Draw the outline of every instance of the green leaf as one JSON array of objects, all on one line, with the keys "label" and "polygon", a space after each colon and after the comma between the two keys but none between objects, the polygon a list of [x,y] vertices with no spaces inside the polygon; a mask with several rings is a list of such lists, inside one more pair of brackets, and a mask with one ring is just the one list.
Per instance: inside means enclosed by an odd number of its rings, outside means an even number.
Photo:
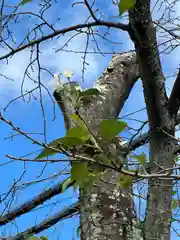
[{"label": "green leaf", "polygon": [[84,142],[84,140],[80,138],[65,136],[66,137],[62,138],[61,143],[62,143],[62,147],[67,148],[69,148],[75,146],[82,145]]},{"label": "green leaf", "polygon": [[169,222],[173,222],[178,221],[177,219],[173,218],[169,220],[171,221]]},{"label": "green leaf", "polygon": [[[35,158],[37,159],[41,159],[45,157],[53,155],[57,153],[58,152],[52,149],[46,148]],[[61,139],[63,138],[59,138],[49,143],[47,146],[50,147],[54,148],[59,149],[59,145],[61,144]]]},{"label": "green leaf", "polygon": [[57,153],[57,151],[47,148],[45,148],[36,158],[36,160],[41,159],[46,157],[51,156]]},{"label": "green leaf", "polygon": [[179,161],[179,157],[177,156],[175,159],[176,163],[177,162]]},{"label": "green leaf", "polygon": [[76,181],[74,185],[73,184],[74,190],[75,191],[76,191],[78,186],[80,187],[81,191],[81,195],[83,196],[86,191],[87,188],[91,186],[96,179],[97,177],[93,175],[90,174],[88,170],[88,164],[83,162],[77,163],[73,162],[72,164],[71,173],[71,179],[74,181]]},{"label": "green leaf", "polygon": [[66,191],[69,185],[69,184],[73,182],[71,178],[72,177],[69,177],[63,181],[62,186],[62,193]]},{"label": "green leaf", "polygon": [[21,1],[22,2],[18,5],[24,5],[32,1],[33,0],[25,0]]},{"label": "green leaf", "polygon": [[76,127],[69,129],[67,132],[66,137],[69,138],[69,137],[71,138],[75,138],[79,139],[83,141],[85,141],[89,139],[89,135],[86,129],[85,129],[81,127]]},{"label": "green leaf", "polygon": [[144,152],[138,155],[133,155],[129,157],[136,159],[139,163],[144,164],[146,161],[147,163],[146,154]]},{"label": "green leaf", "polygon": [[[48,147],[51,147],[56,149],[60,151],[60,146],[64,148],[69,148],[74,146],[81,145],[87,140],[88,136],[83,132],[79,130],[74,130],[73,127],[71,131],[71,128],[67,133],[68,135],[62,138],[59,138],[53,141],[48,144]],[[51,156],[59,152],[52,149],[47,148],[43,148],[45,149],[41,151],[41,153],[35,158],[37,159],[41,159],[46,157]],[[73,137],[73,135],[75,135],[78,137]],[[77,133],[78,131],[78,135]]]},{"label": "green leaf", "polygon": [[136,2],[136,0],[120,0],[118,5],[119,11],[119,13],[120,15],[124,13],[124,12],[130,10],[133,6],[134,8],[134,6]]},{"label": "green leaf", "polygon": [[78,226],[76,232],[78,239],[80,236],[80,234],[81,228],[82,227]]},{"label": "green leaf", "polygon": [[96,96],[101,94],[99,90],[95,88],[91,88],[89,89],[88,89],[80,93],[80,97],[83,96],[83,97],[86,96],[91,96],[95,95]]},{"label": "green leaf", "polygon": [[172,204],[171,205],[173,209],[176,209],[178,207],[178,203],[177,200],[172,200]]},{"label": "green leaf", "polygon": [[48,237],[42,236],[39,238],[42,240],[48,240]]},{"label": "green leaf", "polygon": [[85,128],[86,129],[84,121],[76,114],[72,114],[71,117],[75,122],[76,123],[78,127]]},{"label": "green leaf", "polygon": [[83,197],[87,190],[88,187],[89,189],[98,178],[99,174],[100,173],[89,173],[87,177],[86,176],[82,182],[80,182],[81,192],[82,197]]},{"label": "green leaf", "polygon": [[79,185],[78,184],[76,181],[73,185],[73,189],[75,193],[76,191],[77,190]]},{"label": "green leaf", "polygon": [[123,188],[128,188],[132,183],[132,176],[125,175],[123,174],[119,174],[119,176],[117,178],[117,185]]},{"label": "green leaf", "polygon": [[177,191],[172,191],[172,195],[176,195],[177,193]]},{"label": "green leaf", "polygon": [[127,123],[125,123],[125,122],[114,119],[105,119],[107,120],[102,120],[100,124],[100,133],[103,138],[110,138],[114,137],[121,132],[127,127]]},{"label": "green leaf", "polygon": [[[81,127],[76,127],[68,130],[66,136],[62,138],[59,138],[53,141],[48,144],[48,147],[53,147],[51,148],[59,149],[60,151],[60,146],[62,146],[64,148],[71,147],[83,144],[85,141],[89,139],[89,135],[86,129]],[[37,159],[41,159],[45,157],[53,155],[60,152],[54,150],[52,149],[46,148],[35,158]]]},{"label": "green leaf", "polygon": [[88,171],[87,163],[74,163],[73,161],[71,171],[71,179],[76,181],[78,184],[82,184],[81,183],[84,179],[88,177],[89,172]]},{"label": "green leaf", "polygon": [[35,236],[31,236],[33,237],[28,238],[28,240],[39,240],[39,238]]}]

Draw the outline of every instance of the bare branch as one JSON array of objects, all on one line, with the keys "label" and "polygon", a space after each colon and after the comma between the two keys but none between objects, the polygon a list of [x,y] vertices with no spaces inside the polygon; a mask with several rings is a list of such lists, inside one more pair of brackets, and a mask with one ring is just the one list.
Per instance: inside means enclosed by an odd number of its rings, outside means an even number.
[{"label": "bare branch", "polygon": [[147,132],[143,134],[134,139],[128,147],[127,149],[127,153],[131,152],[132,151],[145,144],[146,143],[148,143],[149,139],[149,133]]},{"label": "bare branch", "polygon": [[93,19],[97,22],[99,21],[96,17],[93,11],[91,6],[89,5],[88,0],[84,0],[85,4],[87,7]]},{"label": "bare branch", "polygon": [[[43,204],[46,201],[60,193],[62,193],[62,188],[63,184],[62,181],[52,187],[46,190],[47,191],[43,191],[38,195],[33,198],[33,199],[26,202],[16,208],[15,209],[0,217],[0,226],[2,226],[6,224],[16,218],[30,211],[38,206]],[[72,186],[74,182],[72,182],[67,186],[68,188]]]},{"label": "bare branch", "polygon": [[[147,132],[142,134],[141,135],[134,139],[128,147],[127,150],[127,154],[132,151],[133,151],[139,147],[140,147],[145,144],[149,142],[149,137],[150,139],[149,132]],[[175,125],[176,125],[180,124],[180,114],[178,114],[176,118]],[[175,148],[175,152],[177,151]]]},{"label": "bare branch", "polygon": [[25,232],[20,233],[16,236],[8,238],[10,240],[20,240],[27,239],[27,237],[32,235],[37,234],[51,227],[57,223],[61,220],[71,217],[79,211],[80,202],[76,202],[78,203],[73,204],[66,208],[65,208],[60,212],[51,217],[48,218],[39,224],[24,231]]},{"label": "bare branch", "polygon": [[6,59],[18,52],[19,52],[35,45],[41,43],[45,41],[53,38],[61,34],[65,34],[65,33],[73,31],[78,29],[94,27],[95,26],[102,26],[111,27],[123,30],[124,31],[128,31],[128,25],[120,23],[111,22],[99,20],[98,22],[92,22],[81,24],[74,25],[69,27],[58,30],[56,30],[52,33],[37,39],[29,42],[30,43],[24,44],[25,45],[19,47],[0,57],[0,60]]}]

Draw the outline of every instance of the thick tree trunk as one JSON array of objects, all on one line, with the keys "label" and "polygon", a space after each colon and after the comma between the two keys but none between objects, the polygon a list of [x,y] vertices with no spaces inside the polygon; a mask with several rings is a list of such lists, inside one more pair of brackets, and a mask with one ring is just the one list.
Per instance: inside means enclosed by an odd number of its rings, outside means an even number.
[{"label": "thick tree trunk", "polygon": [[[137,0],[134,8],[129,11],[130,27],[130,36],[134,43],[137,55],[144,92],[145,99],[148,116],[150,131],[150,152],[149,156],[150,162],[150,171],[156,173],[164,169],[173,167],[174,154],[173,154],[176,144],[176,143],[173,137],[174,133],[175,119],[172,115],[176,116],[176,113],[169,111],[168,103],[168,99],[166,94],[165,83],[160,60],[156,37],[156,32],[152,20],[150,9],[150,1],[146,0]],[[144,239],[149,240],[157,239],[168,240],[170,239],[170,226],[171,212],[172,190],[172,181],[163,179],[159,180],[155,179],[149,179],[148,193],[147,212],[145,222],[144,235]],[[176,106],[175,109],[179,109]]]},{"label": "thick tree trunk", "polygon": [[[85,194],[81,199],[82,202],[80,210],[81,234],[81,240],[102,240],[107,239],[109,240],[132,239],[131,223],[132,221],[132,200],[130,194],[130,189],[121,189],[117,187],[116,182],[117,173],[109,170],[103,175],[103,179],[99,179]],[[110,118],[113,119],[117,118],[134,84],[139,77],[139,71],[136,59],[136,55],[133,53],[128,53],[114,56],[110,64],[98,81],[95,87],[96,87],[102,92],[102,96],[97,96],[88,106],[84,106],[80,111],[80,114],[86,122],[92,133],[97,136],[99,129],[99,124],[101,120]],[[59,105],[65,116],[69,110],[72,114],[73,105],[68,105],[67,101],[63,99],[61,91],[57,90],[54,95],[58,103],[61,98],[61,103]],[[118,156],[121,162],[123,161],[117,145],[117,149],[109,147],[109,151]]]},{"label": "thick tree trunk", "polygon": [[[149,180],[148,197],[147,208],[147,212],[145,220],[145,226],[144,231],[145,239],[149,240],[153,239],[157,239],[168,240],[170,239],[171,207],[172,195],[172,180],[162,179],[164,180],[153,179]],[[150,168],[152,173],[160,171],[160,167],[161,165],[161,170],[173,167],[174,154],[173,154],[175,147],[175,141],[170,137],[165,134],[160,133],[150,139],[150,160],[151,164]]]}]

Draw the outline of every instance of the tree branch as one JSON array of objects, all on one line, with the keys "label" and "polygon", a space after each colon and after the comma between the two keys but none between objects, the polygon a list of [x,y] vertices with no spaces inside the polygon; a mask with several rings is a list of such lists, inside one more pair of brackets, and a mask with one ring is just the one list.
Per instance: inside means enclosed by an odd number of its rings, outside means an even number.
[{"label": "tree branch", "polygon": [[[158,48],[155,29],[152,20],[150,5],[152,1],[146,0],[137,0],[135,6],[129,11],[130,29],[129,33],[134,43],[139,64],[141,78],[143,83],[144,94],[148,116],[150,132],[150,153],[149,157],[150,163],[150,172],[154,173],[159,171],[159,168],[172,169],[174,162],[174,152],[176,148],[176,141],[170,136],[174,136],[175,124],[175,118],[173,119],[170,114],[168,107],[168,100],[165,87],[165,79],[162,70]],[[148,183],[148,193],[149,197],[144,228],[144,237],[148,240],[156,238],[157,239],[170,239],[170,224],[169,220],[171,217],[171,211],[166,211],[171,209],[172,193],[172,180],[162,180],[157,184],[157,179],[150,179]]]},{"label": "tree branch", "polygon": [[180,68],[179,71],[173,87],[168,103],[168,105],[169,111],[172,117],[176,118],[177,113],[179,109],[180,103]]},{"label": "tree branch", "polygon": [[166,93],[165,86],[165,79],[163,75],[158,48],[156,37],[156,33],[153,24],[150,11],[150,1],[146,0],[137,0],[134,8],[129,11],[130,29],[129,34],[135,45],[135,47],[139,64],[141,77],[143,83],[144,93],[148,116],[150,128],[153,132],[157,132],[160,127],[165,127],[168,129],[172,129],[172,123],[170,120],[169,112],[167,108],[167,104],[168,100]]},{"label": "tree branch", "polygon": [[[32,200],[27,201],[13,210],[4,215],[0,217],[0,226],[2,226],[6,224],[16,218],[26,213],[40,205],[41,205],[46,201],[60,193],[62,193],[62,189],[63,183],[61,182],[62,183],[57,183],[57,184],[50,188],[45,191],[42,191],[39,195],[35,196]],[[67,186],[68,188],[72,186],[73,184],[73,182]]]},{"label": "tree branch", "polygon": [[26,44],[13,50],[6,54],[0,57],[0,60],[6,59],[18,52],[19,52],[35,45],[41,43],[45,41],[53,38],[59,35],[59,34],[63,34],[79,29],[88,28],[98,26],[105,26],[110,28],[111,27],[123,30],[124,31],[128,31],[128,25],[120,23],[118,23],[112,22],[99,20],[95,22],[94,21],[92,22],[81,24],[74,25],[69,27],[57,30],[56,30],[52,33],[42,37],[35,40],[33,40]]},{"label": "tree branch", "polygon": [[65,208],[60,212],[51,217],[48,218],[39,224],[24,231],[25,232],[20,233],[16,236],[8,238],[10,240],[25,240],[32,235],[37,234],[51,227],[61,220],[65,219],[66,218],[72,217],[72,215],[77,213],[79,210],[80,202],[78,202],[76,203],[71,205]]},{"label": "tree branch", "polygon": [[[149,137],[149,132],[145,132],[147,133],[144,133],[134,139],[128,147],[126,151],[127,154],[132,151],[133,151],[139,147],[140,147],[146,143],[150,142],[149,141],[150,135]],[[180,124],[180,115],[179,113],[176,117],[175,125],[176,125]],[[176,150],[175,151],[176,153]]]},{"label": "tree branch", "polygon": [[135,150],[136,149],[141,146],[145,144],[146,143],[148,143],[149,139],[149,132],[145,132],[147,133],[142,134],[134,139],[128,147],[127,149],[127,153],[128,153]]}]

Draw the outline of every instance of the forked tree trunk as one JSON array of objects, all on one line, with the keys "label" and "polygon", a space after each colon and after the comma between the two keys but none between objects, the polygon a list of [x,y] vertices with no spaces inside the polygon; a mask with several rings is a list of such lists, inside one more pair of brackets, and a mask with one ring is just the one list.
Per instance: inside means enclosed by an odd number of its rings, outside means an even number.
[{"label": "forked tree trunk", "polygon": [[[97,82],[96,87],[101,91],[103,96],[98,96],[89,104],[80,109],[80,114],[88,125],[91,132],[96,136],[98,136],[99,124],[102,119],[117,118],[132,88],[139,76],[139,68],[144,87],[144,91],[150,125],[150,171],[155,173],[163,169],[173,167],[174,151],[176,147],[176,141],[169,135],[174,135],[174,131],[175,119],[171,115],[168,108],[168,100],[164,91],[164,80],[158,60],[158,54],[154,48],[152,51],[147,52],[146,47],[138,46],[138,40],[135,46],[137,54],[138,63],[137,65],[136,54],[133,52],[114,56],[108,67]],[[147,208],[146,216],[144,226],[144,230],[137,236],[131,224],[133,220],[132,201],[130,194],[130,189],[122,189],[117,187],[116,182],[117,172],[113,172],[112,170],[108,170],[99,181],[86,191],[85,196],[81,197],[80,217],[81,229],[81,240],[124,240],[128,239],[135,240],[154,240],[158,239],[165,240],[170,240],[170,227],[172,191],[172,181],[165,179],[160,180],[154,179],[149,180]],[[66,126],[73,127],[71,120],[66,116],[75,112],[73,105],[66,98],[65,94],[62,89],[55,91],[54,95],[65,118]],[[118,157],[120,162],[124,162],[122,155],[122,147],[109,145],[104,147],[114,156]],[[155,64],[152,63],[153,59],[157,61]],[[153,43],[148,43],[148,39],[145,46]],[[144,235],[141,239],[141,234]]]},{"label": "forked tree trunk", "polygon": [[[82,203],[80,210],[81,236],[81,240],[102,240],[106,239],[111,240],[132,239],[131,222],[132,224],[132,200],[130,194],[130,189],[121,189],[117,187],[116,182],[117,173],[110,170],[108,170],[101,180],[95,183],[91,188],[86,191],[85,196],[81,197]],[[102,96],[98,96],[89,104],[80,109],[80,114],[88,125],[91,131],[95,136],[98,134],[99,124],[102,119],[113,119],[117,118],[134,84],[139,77],[139,71],[135,53],[131,52],[130,53],[120,54],[113,57],[108,67],[96,83],[96,87],[102,92]],[[67,116],[67,112],[73,112],[73,106],[65,98],[61,90],[57,90],[54,95],[64,115]],[[119,157],[119,161],[123,162],[124,160],[121,155],[119,148],[111,148],[111,145],[108,150]],[[70,127],[72,125],[66,124]]]}]

